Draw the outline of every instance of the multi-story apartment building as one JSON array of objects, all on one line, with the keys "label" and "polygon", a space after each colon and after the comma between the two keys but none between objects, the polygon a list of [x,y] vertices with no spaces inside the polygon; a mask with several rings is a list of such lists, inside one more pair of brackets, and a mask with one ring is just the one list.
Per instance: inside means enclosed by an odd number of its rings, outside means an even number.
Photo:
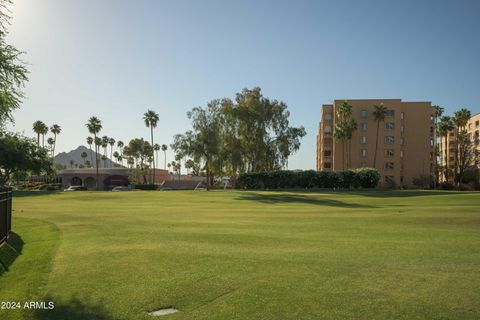
[{"label": "multi-story apartment building", "polygon": [[[376,167],[382,176],[380,183],[383,186],[413,186],[413,179],[422,175],[432,175],[434,166],[434,110],[429,102],[405,102],[400,99],[381,99],[350,100],[336,100],[331,104],[321,105],[321,121],[319,125],[317,140],[317,170],[330,170],[337,171],[347,169],[345,164],[342,144],[334,139],[336,107],[341,105],[346,101],[352,106],[353,117],[357,124],[357,130],[354,131],[349,148],[345,148],[350,155],[351,168],[374,167],[374,153],[377,148]],[[377,123],[373,114],[375,105],[384,105],[387,109],[385,120],[379,123],[378,138],[378,148],[377,144]]]},{"label": "multi-story apartment building", "polygon": [[[445,142],[445,137],[439,137],[440,141],[440,155],[439,164],[443,167],[448,166],[449,170],[453,173],[455,169],[455,139],[456,131],[454,130],[448,133],[447,139]],[[480,167],[480,112],[470,118],[465,128],[470,141],[473,145],[473,156],[471,165],[473,166]],[[445,176],[443,174],[440,179],[445,180]]]}]

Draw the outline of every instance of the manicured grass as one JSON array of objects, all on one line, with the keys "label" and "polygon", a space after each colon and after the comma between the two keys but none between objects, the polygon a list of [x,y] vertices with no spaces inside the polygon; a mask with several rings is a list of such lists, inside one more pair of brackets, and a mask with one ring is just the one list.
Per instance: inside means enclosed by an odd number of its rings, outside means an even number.
[{"label": "manicured grass", "polygon": [[0,319],[153,319],[145,311],[171,306],[181,311],[161,319],[480,319],[480,193],[468,193],[415,191],[327,192],[249,192],[245,191],[177,192],[80,192],[23,196],[14,198],[14,229],[23,242],[21,253],[0,277],[0,300],[53,300],[56,307],[53,311],[0,311]]}]

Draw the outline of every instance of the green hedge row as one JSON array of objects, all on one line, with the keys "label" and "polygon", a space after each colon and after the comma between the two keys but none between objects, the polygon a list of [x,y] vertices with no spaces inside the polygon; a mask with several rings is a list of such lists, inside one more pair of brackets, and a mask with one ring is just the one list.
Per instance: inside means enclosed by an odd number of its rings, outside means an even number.
[{"label": "green hedge row", "polygon": [[316,171],[312,170],[296,172],[297,171],[278,171],[268,172],[246,173],[240,175],[236,182],[236,188],[241,189],[270,189],[293,188],[340,188],[344,189],[353,188],[376,188],[380,179],[380,174],[376,169],[370,168],[359,168],[361,169],[342,171]]},{"label": "green hedge row", "polygon": [[156,190],[158,189],[158,185],[154,184],[133,184],[133,188],[135,189],[142,190]]}]

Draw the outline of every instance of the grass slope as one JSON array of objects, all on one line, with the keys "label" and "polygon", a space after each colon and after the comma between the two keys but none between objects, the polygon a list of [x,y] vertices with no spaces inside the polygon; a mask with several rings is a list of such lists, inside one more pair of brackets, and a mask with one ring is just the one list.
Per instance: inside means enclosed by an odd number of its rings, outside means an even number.
[{"label": "grass slope", "polygon": [[0,319],[148,319],[146,311],[171,306],[181,310],[167,319],[480,319],[480,193],[405,191],[333,193],[259,192],[181,192],[69,193],[15,198],[14,230],[25,242],[22,253],[0,278],[0,300],[52,299],[56,305],[55,311],[17,313],[0,309]]}]

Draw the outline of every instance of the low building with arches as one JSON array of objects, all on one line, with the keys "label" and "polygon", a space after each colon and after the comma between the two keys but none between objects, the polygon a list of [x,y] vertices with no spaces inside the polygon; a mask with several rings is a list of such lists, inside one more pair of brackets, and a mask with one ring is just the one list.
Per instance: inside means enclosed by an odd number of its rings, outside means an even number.
[{"label": "low building with arches", "polygon": [[[62,182],[64,188],[67,188],[71,186],[83,186],[92,190],[96,189],[97,181],[96,168],[79,168],[77,169],[68,169],[60,171],[57,176]],[[132,174],[132,170],[125,168],[98,168],[98,189],[103,190],[109,190],[116,186],[127,186],[131,183],[130,178]],[[160,184],[164,181],[168,181],[172,179],[167,170],[159,169],[155,169],[155,183]],[[153,169],[147,169],[142,177],[137,177],[137,179],[146,183],[153,183]]]}]

